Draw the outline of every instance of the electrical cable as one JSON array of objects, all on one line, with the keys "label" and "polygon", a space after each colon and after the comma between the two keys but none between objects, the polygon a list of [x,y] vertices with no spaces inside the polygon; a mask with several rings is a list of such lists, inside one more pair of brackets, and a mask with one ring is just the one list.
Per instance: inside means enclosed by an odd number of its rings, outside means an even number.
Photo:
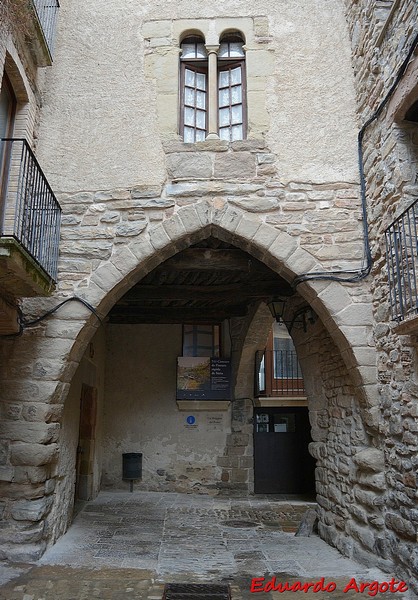
[{"label": "electrical cable", "polygon": [[363,141],[365,133],[368,128],[380,115],[389,101],[399,84],[409,64],[411,58],[418,44],[418,32],[414,38],[406,57],[400,67],[394,82],[384,98],[376,110],[364,124],[359,131],[357,141],[358,159],[363,225],[364,252],[363,259],[363,266],[356,270],[326,271],[320,271],[303,274],[296,277],[291,284],[294,289],[301,283],[310,280],[327,280],[343,282],[357,282],[368,276],[372,267],[372,260],[368,228],[367,213],[366,183],[364,171],[363,154]]},{"label": "electrical cable", "polygon": [[57,311],[57,310],[68,302],[75,301],[82,303],[86,308],[92,312],[101,323],[103,323],[101,318],[96,311],[93,306],[83,299],[77,296],[72,297],[68,298],[41,316],[31,321],[23,321],[23,328],[34,326],[35,325]]},{"label": "electrical cable", "polygon": [[26,328],[32,327],[45,319],[54,313],[60,308],[67,303],[73,301],[80,302],[89,310],[94,314],[101,324],[103,323],[102,319],[92,305],[91,305],[85,300],[77,296],[74,296],[66,299],[53,308],[48,311],[42,315],[32,320],[27,321],[23,318],[23,314],[20,307],[14,307],[18,310],[18,315],[19,331],[13,334],[1,335],[0,337],[7,338],[12,338],[16,337],[21,336]]}]

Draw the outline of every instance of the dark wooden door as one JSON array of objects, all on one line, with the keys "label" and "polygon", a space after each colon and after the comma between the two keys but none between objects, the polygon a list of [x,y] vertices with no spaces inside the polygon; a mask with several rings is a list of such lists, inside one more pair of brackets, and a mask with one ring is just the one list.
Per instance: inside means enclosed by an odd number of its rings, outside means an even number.
[{"label": "dark wooden door", "polygon": [[86,384],[82,384],[80,404],[79,438],[77,450],[76,467],[76,479],[75,500],[88,500],[92,499],[93,489],[93,466],[95,447],[95,436],[97,405],[97,389]]},{"label": "dark wooden door", "polygon": [[255,410],[254,419],[254,457],[255,493],[307,493],[314,491],[314,460],[308,452],[308,445],[311,440],[308,413],[308,409],[304,407],[278,407],[276,408],[260,408]]}]

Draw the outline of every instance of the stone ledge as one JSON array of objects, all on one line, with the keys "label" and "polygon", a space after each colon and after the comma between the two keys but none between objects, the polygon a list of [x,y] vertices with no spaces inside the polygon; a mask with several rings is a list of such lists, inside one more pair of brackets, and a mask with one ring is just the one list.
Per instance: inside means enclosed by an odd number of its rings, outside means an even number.
[{"label": "stone ledge", "polygon": [[258,407],[285,407],[304,406],[308,406],[308,400],[307,396],[297,396],[299,397],[292,396],[284,397],[277,398],[279,397],[261,397],[254,399],[254,405]]},{"label": "stone ledge", "polygon": [[211,401],[209,400],[178,400],[176,401],[179,411],[224,411],[228,410],[230,404],[229,400],[222,401],[218,400]]},{"label": "stone ledge", "polygon": [[167,141],[163,143],[164,153],[169,154],[181,152],[224,152],[231,150],[234,152],[249,151],[253,151],[253,152],[265,150],[265,143],[263,139],[248,139],[229,142],[225,140],[209,140],[193,143],[188,143],[180,141]]},{"label": "stone ledge", "polygon": [[401,335],[418,335],[418,314],[414,316],[407,319],[396,325],[393,329],[394,332]]},{"label": "stone ledge", "polygon": [[56,287],[52,279],[25,250],[22,245],[13,238],[7,237],[0,237],[0,277],[4,289],[15,297],[49,296]]}]

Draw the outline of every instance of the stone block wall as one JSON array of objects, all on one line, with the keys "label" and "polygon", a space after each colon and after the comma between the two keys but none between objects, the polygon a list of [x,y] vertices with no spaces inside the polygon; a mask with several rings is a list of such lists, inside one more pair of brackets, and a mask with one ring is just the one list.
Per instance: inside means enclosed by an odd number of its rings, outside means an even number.
[{"label": "stone block wall", "polygon": [[385,569],[390,568],[390,562],[385,540],[382,510],[385,500],[385,469],[383,452],[375,446],[377,440],[372,430],[366,425],[365,406],[357,392],[334,343],[318,321],[310,330],[308,336],[303,339],[299,333],[298,354],[304,374],[305,385],[308,393],[313,442],[310,447],[310,451],[317,461],[316,476],[316,488],[320,517],[319,530],[322,537],[329,543],[335,546],[344,554],[367,564],[376,564]]},{"label": "stone block wall", "polygon": [[254,469],[253,446],[252,440],[253,432],[253,405],[250,398],[246,399],[239,398],[234,400],[232,404],[231,425],[231,432],[227,437],[223,454],[217,458],[217,465],[222,468],[221,479],[217,486],[220,493],[230,495],[242,495],[253,491],[254,485]]},{"label": "stone block wall", "polygon": [[[0,516],[2,535],[1,559],[31,560],[40,556],[45,548],[46,517],[53,506],[56,482],[53,464],[58,458],[58,442],[60,435],[60,422],[63,406],[49,402],[43,393],[48,386],[42,381],[29,383],[26,378],[33,369],[31,354],[27,347],[20,355],[11,351],[12,340],[2,338],[0,342],[1,365],[0,386]],[[32,10],[28,3],[18,2],[3,2],[0,7],[0,82],[5,72],[11,83],[16,99],[16,111],[13,138],[25,138],[31,146],[35,147],[44,79],[39,68],[42,58],[39,54]],[[6,293],[0,282],[0,300],[4,297],[9,306],[15,307],[19,301],[17,289],[15,294]],[[17,313],[13,312],[9,319],[14,324],[17,319]],[[16,363],[23,361],[27,364],[23,369],[19,368]],[[11,379],[15,380],[10,386],[5,382]]]},{"label": "stone block wall", "polygon": [[[368,127],[364,140],[364,153],[369,225],[374,263],[372,273],[373,313],[376,323],[374,331],[377,353],[379,404],[379,448],[384,452],[386,468],[384,479],[378,484],[382,487],[379,503],[382,514],[382,533],[379,548],[383,555],[392,558],[397,566],[399,576],[409,578],[418,592],[418,574],[417,545],[418,515],[416,509],[417,490],[418,414],[416,409],[418,400],[418,376],[416,331],[406,325],[402,330],[392,318],[389,300],[388,271],[386,262],[384,236],[386,228],[418,197],[417,160],[418,125],[402,121],[409,102],[417,97],[417,50],[382,114]],[[393,84],[417,33],[418,7],[417,2],[360,2],[346,2],[347,16],[351,35],[359,120],[360,126],[372,115]],[[366,505],[370,500],[363,494],[357,498]]]}]

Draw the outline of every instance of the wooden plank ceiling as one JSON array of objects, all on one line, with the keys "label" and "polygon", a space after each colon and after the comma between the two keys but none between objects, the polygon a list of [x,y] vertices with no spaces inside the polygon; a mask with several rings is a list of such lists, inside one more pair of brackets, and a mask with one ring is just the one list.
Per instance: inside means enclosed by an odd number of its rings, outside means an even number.
[{"label": "wooden plank ceiling", "polygon": [[247,315],[249,307],[263,301],[268,302],[274,297],[292,295],[293,290],[286,281],[262,263],[244,251],[214,238],[210,238],[175,255],[157,267],[126,293],[114,306],[109,314],[109,322],[121,324],[152,323],[219,323],[228,318]]}]

